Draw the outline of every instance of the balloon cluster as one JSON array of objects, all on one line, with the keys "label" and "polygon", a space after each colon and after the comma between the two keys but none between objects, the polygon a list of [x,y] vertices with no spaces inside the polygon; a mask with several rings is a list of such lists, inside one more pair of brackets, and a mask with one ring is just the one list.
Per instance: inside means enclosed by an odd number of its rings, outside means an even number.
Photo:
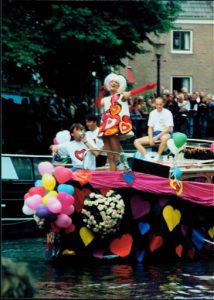
[{"label": "balloon cluster", "polygon": [[55,167],[49,162],[41,162],[38,166],[38,170],[42,177],[41,180],[37,180],[34,187],[30,188],[24,196],[24,204],[22,210],[24,214],[29,215],[35,214],[38,218],[44,219],[52,223],[59,228],[68,228],[72,225],[72,221],[71,216],[75,210],[74,204],[75,200],[73,196],[74,191],[74,187],[69,184],[64,184],[73,177],[73,172],[69,169],[62,166]]},{"label": "balloon cluster", "polygon": [[67,142],[69,142],[71,140],[71,136],[69,131],[67,130],[63,130],[58,132],[57,133],[53,141],[54,144],[61,144]]},{"label": "balloon cluster", "polygon": [[171,153],[175,155],[175,156],[179,154],[179,153],[184,147],[186,145],[187,137],[185,134],[178,132],[177,132],[172,135],[172,138],[167,141],[167,145]]}]

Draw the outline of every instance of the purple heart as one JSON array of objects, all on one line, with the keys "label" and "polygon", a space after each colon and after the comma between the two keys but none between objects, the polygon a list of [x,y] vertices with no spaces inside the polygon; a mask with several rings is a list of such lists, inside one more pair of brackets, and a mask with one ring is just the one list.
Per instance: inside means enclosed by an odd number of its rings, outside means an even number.
[{"label": "purple heart", "polygon": [[145,251],[143,250],[139,251],[136,251],[135,255],[138,262],[142,262],[144,258],[145,254]]},{"label": "purple heart", "polygon": [[186,236],[188,230],[188,226],[182,224],[181,226],[180,224],[180,228],[183,236]]},{"label": "purple heart", "polygon": [[99,259],[103,258],[104,253],[104,249],[98,249],[93,251],[93,256],[97,258],[101,258]]},{"label": "purple heart", "polygon": [[137,219],[149,213],[151,208],[150,202],[144,199],[138,195],[133,195],[131,199],[131,207],[133,218],[133,219]]},{"label": "purple heart", "polygon": [[147,223],[140,222],[138,225],[138,227],[140,231],[141,235],[143,235],[149,231],[150,229],[150,225],[151,224]]},{"label": "purple heart", "polygon": [[134,174],[130,172],[131,173],[126,173],[122,174],[122,175],[124,179],[129,185],[132,184],[132,183],[134,179]]}]

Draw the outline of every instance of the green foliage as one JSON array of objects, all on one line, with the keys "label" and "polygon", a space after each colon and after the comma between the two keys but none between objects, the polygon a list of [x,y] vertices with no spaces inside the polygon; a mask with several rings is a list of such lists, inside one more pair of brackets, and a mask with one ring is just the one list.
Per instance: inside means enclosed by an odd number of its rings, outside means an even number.
[{"label": "green foliage", "polygon": [[[10,88],[15,84],[20,86],[20,90],[29,85],[32,90],[37,87],[44,91],[51,90],[63,95],[77,95],[81,92],[88,92],[92,80],[91,72],[95,71],[102,80],[110,66],[122,65],[122,59],[127,58],[132,59],[136,53],[143,53],[142,42],[146,40],[152,43],[149,38],[149,34],[153,33],[157,36],[170,30],[174,21],[179,13],[181,1],[161,0],[146,0],[142,1],[95,1],[47,2],[11,1],[3,3],[2,34],[2,46],[3,86]],[[35,73],[41,74],[41,78],[35,80]]]}]

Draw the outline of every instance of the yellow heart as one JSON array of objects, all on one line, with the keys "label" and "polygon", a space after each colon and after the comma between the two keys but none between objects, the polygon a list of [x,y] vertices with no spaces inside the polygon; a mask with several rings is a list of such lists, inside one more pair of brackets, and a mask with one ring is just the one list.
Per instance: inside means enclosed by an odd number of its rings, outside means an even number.
[{"label": "yellow heart", "polygon": [[171,179],[169,183],[170,183],[170,187],[175,190],[176,194],[179,196],[182,194],[183,190],[183,183],[181,181],[173,180]]},{"label": "yellow heart", "polygon": [[86,246],[92,242],[94,238],[94,236],[92,232],[88,229],[86,227],[82,227],[80,230],[80,236],[85,246]]},{"label": "yellow heart", "polygon": [[209,229],[208,232],[208,233],[213,240],[214,236],[214,227],[213,227]]},{"label": "yellow heart", "polygon": [[171,231],[180,223],[181,215],[180,211],[176,209],[174,210],[172,206],[168,205],[163,210],[163,216],[169,229],[169,231]]},{"label": "yellow heart", "polygon": [[75,251],[73,250],[71,250],[65,249],[62,254],[63,255],[75,255]]}]

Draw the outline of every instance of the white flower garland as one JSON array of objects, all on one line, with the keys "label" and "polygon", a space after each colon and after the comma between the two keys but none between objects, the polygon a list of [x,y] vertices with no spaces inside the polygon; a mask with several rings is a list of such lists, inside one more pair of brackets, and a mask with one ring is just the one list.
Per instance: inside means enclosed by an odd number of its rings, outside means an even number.
[{"label": "white flower garland", "polygon": [[103,237],[108,234],[116,232],[119,228],[119,225],[124,214],[125,209],[125,205],[121,195],[116,193],[112,190],[107,192],[106,196],[99,194],[91,193],[85,198],[84,202],[84,206],[81,212],[84,216],[83,221],[88,229],[89,229],[95,233],[99,233]]}]

